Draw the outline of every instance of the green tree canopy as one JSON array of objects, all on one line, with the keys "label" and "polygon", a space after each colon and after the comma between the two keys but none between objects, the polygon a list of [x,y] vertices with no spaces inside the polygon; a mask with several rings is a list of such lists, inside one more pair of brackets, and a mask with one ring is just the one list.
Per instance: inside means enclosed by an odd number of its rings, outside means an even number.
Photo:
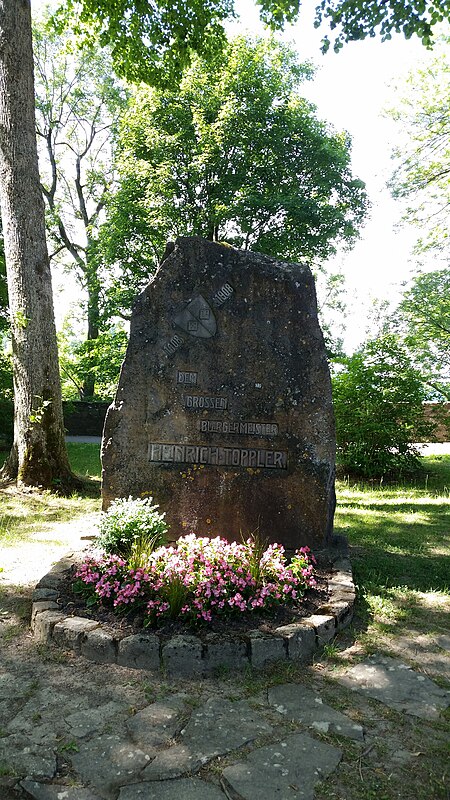
[{"label": "green tree canopy", "polygon": [[[234,0],[179,0],[175,3],[128,0],[65,0],[59,12],[60,24],[64,24],[69,16],[76,30],[86,37],[100,35],[101,44],[112,46],[113,60],[119,73],[134,82],[143,80],[153,85],[171,86],[189,62],[192,51],[206,58],[217,52],[223,42],[222,22],[234,14]],[[332,0],[320,0],[316,7],[315,28],[325,23],[335,34],[333,46],[335,51],[341,50],[344,43],[380,35],[382,40],[391,39],[393,33],[402,33],[407,39],[416,34],[425,46],[431,46],[435,26],[450,18],[450,4],[447,0]],[[262,20],[273,29],[282,29],[285,23],[296,21],[301,4],[301,0],[257,0]],[[329,50],[331,42],[327,34],[323,41],[323,51]]]},{"label": "green tree canopy", "polygon": [[141,86],[134,93],[130,108],[123,117],[120,134],[120,188],[110,204],[108,221],[101,234],[107,262],[119,264],[123,272],[115,288],[121,295],[118,306],[125,310],[137,289],[156,267],[167,240],[180,235],[197,235],[295,261],[307,258],[318,263],[334,252],[338,244],[352,245],[368,207],[364,184],[352,175],[350,165],[350,141],[347,133],[339,133],[317,118],[315,107],[298,95],[299,84],[313,75],[310,64],[299,64],[292,49],[269,40],[250,40],[239,36],[213,62],[196,59],[185,73],[178,91],[159,90]]},{"label": "green tree canopy", "polygon": [[[446,0],[381,0],[322,0],[316,7],[315,27],[319,27],[324,21],[328,23],[332,31],[338,30],[334,42],[334,50],[339,51],[346,42],[365,39],[380,34],[382,41],[392,39],[392,33],[402,33],[408,39],[415,35],[419,37],[424,45],[428,47],[432,44],[434,29],[436,25],[450,18],[450,3]],[[331,45],[329,37],[325,36],[323,42],[323,50],[327,51]]]},{"label": "green tree canopy", "polygon": [[[86,323],[86,338],[88,342],[97,339],[103,326],[100,314],[100,298],[101,290],[98,271],[97,235],[106,194],[114,180],[113,156],[114,148],[114,135],[120,113],[126,103],[126,92],[114,75],[109,53],[93,46],[74,51],[69,31],[57,34],[45,15],[33,25],[34,40],[36,115],[42,189],[47,205],[46,219],[50,242],[53,248],[50,259],[73,271],[83,291],[82,298]],[[92,397],[95,393],[95,368],[90,369],[85,361],[81,392],[82,397]]]},{"label": "green tree canopy", "polygon": [[424,419],[422,406],[426,393],[421,374],[414,366],[405,349],[393,334],[384,334],[377,338],[367,341],[354,355],[347,359],[345,368],[333,377],[333,394],[338,452],[338,461],[343,469],[366,478],[407,474],[419,469],[419,454],[413,443],[430,437],[431,427]]},{"label": "green tree canopy", "polygon": [[[122,0],[118,3],[113,0],[65,0],[56,16],[60,29],[68,25],[88,43],[100,41],[100,46],[110,46],[116,72],[132,82],[144,81],[154,85],[172,86],[176,84],[184,67],[189,63],[192,52],[197,52],[206,57],[219,51],[224,41],[223,21],[233,15],[233,0],[180,0],[176,2],[139,0]],[[277,0],[276,5],[271,1],[267,6],[283,18],[291,13],[292,0]],[[298,0],[294,0],[294,8],[298,9]]]},{"label": "green tree canopy", "polygon": [[432,398],[450,400],[450,269],[446,268],[426,273],[420,273],[414,277],[405,291],[401,302],[393,320],[393,325],[403,338],[406,346],[415,365],[420,371]]},{"label": "green tree canopy", "polygon": [[415,222],[420,233],[416,251],[420,253],[431,251],[447,263],[450,247],[448,224],[450,205],[450,56],[449,52],[450,36],[440,38],[436,51],[436,56],[427,66],[411,72],[408,78],[406,91],[397,99],[395,108],[388,112],[401,126],[405,139],[392,155],[397,165],[390,184],[393,195],[406,203],[403,218],[407,222]]}]

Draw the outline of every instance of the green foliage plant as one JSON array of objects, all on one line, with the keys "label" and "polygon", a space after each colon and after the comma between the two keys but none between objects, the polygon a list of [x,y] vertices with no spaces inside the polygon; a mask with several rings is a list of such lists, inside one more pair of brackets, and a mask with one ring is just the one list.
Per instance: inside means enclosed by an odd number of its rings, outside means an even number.
[{"label": "green foliage plant", "polygon": [[186,603],[188,592],[187,586],[182,576],[174,572],[161,588],[161,599],[165,606],[168,606],[168,616],[172,619],[176,619],[181,613]]},{"label": "green foliage plant", "polygon": [[157,547],[163,543],[165,536],[154,532],[153,528],[149,531],[141,531],[132,539],[127,560],[129,567],[134,570],[143,569],[147,566],[149,555]]},{"label": "green foliage plant", "polygon": [[365,478],[397,477],[408,475],[420,469],[419,453],[414,443],[418,441],[425,441],[430,437],[433,426],[424,419],[423,404],[426,393],[421,375],[413,366],[405,350],[393,334],[384,334],[378,338],[367,341],[363,347],[347,360],[344,368],[333,378],[333,392],[339,465],[345,472]]},{"label": "green foliage plant", "polygon": [[111,554],[128,557],[132,556],[135,561],[141,559],[145,549],[149,552],[164,544],[168,528],[165,518],[165,514],[159,512],[159,506],[154,504],[151,497],[133,499],[133,497],[117,499],[112,503],[107,512],[102,514],[99,526],[99,535],[97,543],[107,554]]},{"label": "green foliage plant", "polygon": [[417,254],[430,253],[436,258],[436,264],[448,264],[450,243],[448,231],[448,212],[450,200],[450,141],[449,136],[450,118],[450,37],[448,33],[439,37],[433,52],[433,59],[429,58],[410,72],[406,84],[395,88],[395,106],[386,112],[396,121],[403,135],[401,145],[393,150],[394,170],[390,183],[392,194],[401,204],[403,221],[409,225],[413,222],[417,227],[418,239],[414,249]]},{"label": "green foliage plant", "polygon": [[[414,2],[407,0],[339,0],[321,0],[316,7],[315,28],[319,27],[323,22],[327,23],[335,38],[333,44],[334,51],[338,52],[346,42],[361,40],[379,34],[382,41],[390,40],[393,33],[402,33],[407,40],[414,36],[418,36],[424,46],[431,47],[436,26],[450,17],[448,0],[418,0]],[[330,38],[327,34],[322,41],[322,52],[327,52],[331,44]]]},{"label": "green foliage plant", "polygon": [[256,529],[246,540],[242,537],[241,537],[247,548],[249,569],[250,574],[255,582],[256,586],[260,586],[263,567],[263,557],[269,542],[260,535],[259,529]]},{"label": "green foliage plant", "polygon": [[392,323],[402,337],[415,366],[420,370],[429,392],[430,399],[450,401],[450,267],[416,274],[405,288],[403,296]]}]

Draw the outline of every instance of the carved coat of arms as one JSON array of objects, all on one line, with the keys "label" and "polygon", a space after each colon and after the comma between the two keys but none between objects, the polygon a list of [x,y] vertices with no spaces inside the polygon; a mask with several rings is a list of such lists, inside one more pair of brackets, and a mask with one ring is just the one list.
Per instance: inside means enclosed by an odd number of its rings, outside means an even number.
[{"label": "carved coat of arms", "polygon": [[198,295],[187,304],[187,305],[174,319],[175,324],[188,334],[198,338],[210,338],[214,336],[217,330],[217,322],[213,310],[202,295]]}]

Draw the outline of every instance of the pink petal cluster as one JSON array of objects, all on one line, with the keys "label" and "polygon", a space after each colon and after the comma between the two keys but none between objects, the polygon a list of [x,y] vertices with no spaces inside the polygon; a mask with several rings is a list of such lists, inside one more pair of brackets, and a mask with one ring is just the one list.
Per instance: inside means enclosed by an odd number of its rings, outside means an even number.
[{"label": "pink petal cluster", "polygon": [[145,568],[130,569],[125,560],[114,555],[93,557],[80,566],[76,575],[93,602],[99,602],[119,610],[145,606],[148,624],[153,624],[165,617],[178,617],[189,622],[211,622],[214,617],[266,609],[282,603],[298,604],[305,590],[315,584],[313,569],[315,559],[307,547],[300,548],[288,564],[283,546],[271,543],[261,555],[250,538],[244,543],[229,542],[219,537],[212,539],[197,537],[192,534],[179,539],[176,547],[162,547],[147,556]]}]

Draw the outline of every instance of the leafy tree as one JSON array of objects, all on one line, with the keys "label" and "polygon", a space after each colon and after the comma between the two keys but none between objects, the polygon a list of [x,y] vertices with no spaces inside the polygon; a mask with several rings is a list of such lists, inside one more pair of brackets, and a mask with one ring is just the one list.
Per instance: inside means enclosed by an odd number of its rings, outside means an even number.
[{"label": "leafy tree", "polygon": [[[346,42],[365,39],[380,34],[382,41],[392,39],[392,33],[403,33],[407,40],[416,34],[425,46],[431,47],[435,26],[450,18],[450,6],[448,0],[381,0],[323,0],[316,7],[315,27],[319,27],[323,21],[327,21],[332,31],[339,29],[333,45],[335,52],[340,50]],[[329,37],[325,36],[323,42],[323,51],[327,51],[331,45]]]},{"label": "leafy tree", "polygon": [[8,283],[13,356],[15,408],[14,443],[2,475],[25,484],[51,486],[57,481],[59,486],[74,485],[65,445],[50,270],[45,235],[44,207],[39,182],[35,126],[33,79],[33,66],[30,7],[28,2],[0,2],[0,138],[0,199]]},{"label": "leafy tree", "polygon": [[[30,1],[4,0],[0,4],[0,175],[1,212],[5,235],[5,247],[13,338],[16,412],[15,441],[4,474],[34,485],[51,485],[54,480],[68,484],[72,481],[65,447],[51,281],[45,237],[44,209],[41,197],[35,136],[34,85]],[[157,84],[174,80],[189,61],[192,50],[205,55],[216,49],[224,37],[220,22],[233,13],[232,0],[194,0],[176,4],[128,0],[118,3],[111,0],[67,0],[59,17],[62,25],[65,11],[79,11],[78,26],[93,36],[101,33],[101,44],[111,44],[113,62],[122,74]],[[284,19],[293,20],[298,10],[298,0],[262,0],[262,14],[272,20],[272,24],[282,26]],[[436,9],[438,0],[432,0],[432,8]]]},{"label": "leafy tree", "polygon": [[[184,0],[178,3],[155,2],[127,0],[118,3],[111,0],[67,0],[58,13],[60,26],[69,25],[87,41],[95,41],[97,36],[102,46],[108,45],[111,49],[113,61],[117,73],[136,83],[143,81],[151,85],[170,87],[176,85],[184,69],[190,64],[192,53],[196,53],[208,61],[220,52],[226,41],[222,21],[234,15],[234,0]],[[259,4],[261,17],[272,29],[281,29],[286,21],[293,22],[298,14],[300,4],[299,0],[262,0]]]},{"label": "leafy tree", "polygon": [[[67,487],[75,482],[70,470],[65,444],[51,280],[45,233],[45,215],[39,176],[36,140],[31,14],[29,0],[0,2],[0,189],[12,331],[15,399],[15,439],[10,455],[3,470],[3,476],[25,484],[51,486],[56,484]],[[136,70],[149,81],[173,79],[194,49],[205,51],[217,40],[218,24],[231,12],[226,0],[206,3],[202,0],[180,6],[166,5],[159,0],[150,8],[147,4],[113,3],[107,0],[74,4],[69,0],[65,8],[75,5],[81,10],[81,23],[89,28],[89,18],[94,19],[103,30],[103,45],[109,37],[114,43],[113,61],[131,76]],[[154,69],[158,62],[167,71]]]},{"label": "leafy tree", "polygon": [[450,269],[446,268],[426,273],[420,273],[414,277],[405,291],[393,323],[403,338],[406,346],[415,365],[420,371],[432,397],[450,401]]},{"label": "leafy tree", "polygon": [[442,35],[436,47],[436,57],[429,60],[425,66],[411,72],[408,78],[406,91],[389,114],[400,123],[405,133],[405,143],[393,153],[397,165],[390,183],[393,196],[405,202],[404,221],[416,223],[420,235],[414,251],[419,255],[429,252],[446,266],[430,272],[419,272],[407,287],[391,325],[401,336],[416,367],[421,371],[431,397],[450,399],[450,271],[447,266],[450,252],[450,238],[448,232],[448,218],[450,203],[450,61],[448,53],[450,37]]},{"label": "leafy tree", "polygon": [[96,391],[93,399],[111,401],[115,394],[121,366],[125,353],[128,338],[126,332],[118,326],[113,327],[101,332],[97,338],[92,340],[80,341],[75,337],[72,330],[66,325],[59,336],[59,342],[60,364],[63,396],[64,400],[73,399],[83,399],[84,378],[87,372],[94,376]]},{"label": "leafy tree", "polygon": [[315,277],[318,302],[318,311],[321,328],[324,336],[326,349],[328,357],[331,362],[341,363],[345,357],[343,336],[346,329],[347,303],[348,289],[345,283],[345,276],[341,273],[330,273],[322,268],[316,271]]},{"label": "leafy tree", "polygon": [[[86,33],[86,29],[100,33],[102,44],[112,45],[114,60],[120,72],[136,82],[141,80],[161,84],[165,75],[169,85],[175,72],[185,67],[189,57],[189,51],[193,50],[206,57],[217,51],[217,44],[224,38],[220,22],[233,14],[233,0],[221,0],[217,2],[198,0],[164,6],[131,0],[116,3],[109,0],[83,0],[79,3],[74,0],[66,1],[63,7],[75,16],[78,29]],[[316,7],[315,28],[325,22],[337,34],[333,45],[336,52],[346,43],[379,35],[383,41],[392,38],[392,33],[402,33],[407,38],[417,35],[425,46],[431,46],[435,26],[450,18],[449,0],[342,0],[320,0]],[[295,21],[301,4],[300,0],[257,0],[262,20],[273,29],[282,29],[285,22]],[[328,51],[331,39],[325,35],[322,50]]]},{"label": "leafy tree", "polygon": [[338,242],[350,245],[355,239],[368,205],[363,183],[351,175],[349,135],[336,132],[316,117],[315,108],[298,94],[299,83],[313,75],[310,64],[298,64],[294,51],[271,40],[250,40],[239,36],[212,62],[196,58],[176,91],[138,87],[120,128],[120,187],[112,202],[103,240],[107,260],[119,263],[125,274],[112,289],[125,309],[141,283],[155,269],[167,240],[180,235],[197,235],[290,260],[324,260],[335,251]]},{"label": "leafy tree", "polygon": [[8,311],[8,298],[6,276],[6,268],[4,256],[3,240],[0,225],[0,446],[6,444],[10,445],[12,441],[13,427],[13,392],[12,365],[10,355],[6,351],[5,346],[5,342],[9,328]]},{"label": "leafy tree", "polygon": [[393,334],[386,334],[378,338],[367,341],[363,347],[347,360],[345,368],[333,377],[333,391],[339,463],[344,470],[366,478],[403,475],[416,471],[420,466],[418,450],[414,446],[414,442],[426,440],[431,435],[432,427],[424,418],[422,404],[425,398],[425,391],[421,375],[414,367],[409,356]]},{"label": "leafy tree", "polygon": [[400,125],[406,139],[393,155],[397,165],[390,184],[394,197],[401,199],[406,205],[403,217],[405,221],[416,223],[421,234],[415,252],[422,253],[428,250],[448,264],[450,241],[448,229],[448,220],[450,205],[450,58],[449,53],[450,37],[442,37],[438,42],[436,57],[426,66],[410,73],[407,83],[407,91],[396,102],[396,107],[388,112]]},{"label": "leafy tree", "polygon": [[[92,347],[89,343],[97,339],[102,328],[100,303],[101,286],[98,273],[97,232],[106,195],[114,179],[113,160],[114,132],[120,112],[126,102],[126,95],[114,75],[108,53],[93,47],[73,51],[70,34],[66,31],[58,35],[46,17],[34,27],[35,82],[38,144],[40,144],[40,164],[43,193],[48,206],[47,225],[54,251],[50,258],[70,265],[87,296],[86,325],[87,351]],[[81,398],[93,397],[95,392],[95,368],[83,359],[84,371],[80,388]]]}]

